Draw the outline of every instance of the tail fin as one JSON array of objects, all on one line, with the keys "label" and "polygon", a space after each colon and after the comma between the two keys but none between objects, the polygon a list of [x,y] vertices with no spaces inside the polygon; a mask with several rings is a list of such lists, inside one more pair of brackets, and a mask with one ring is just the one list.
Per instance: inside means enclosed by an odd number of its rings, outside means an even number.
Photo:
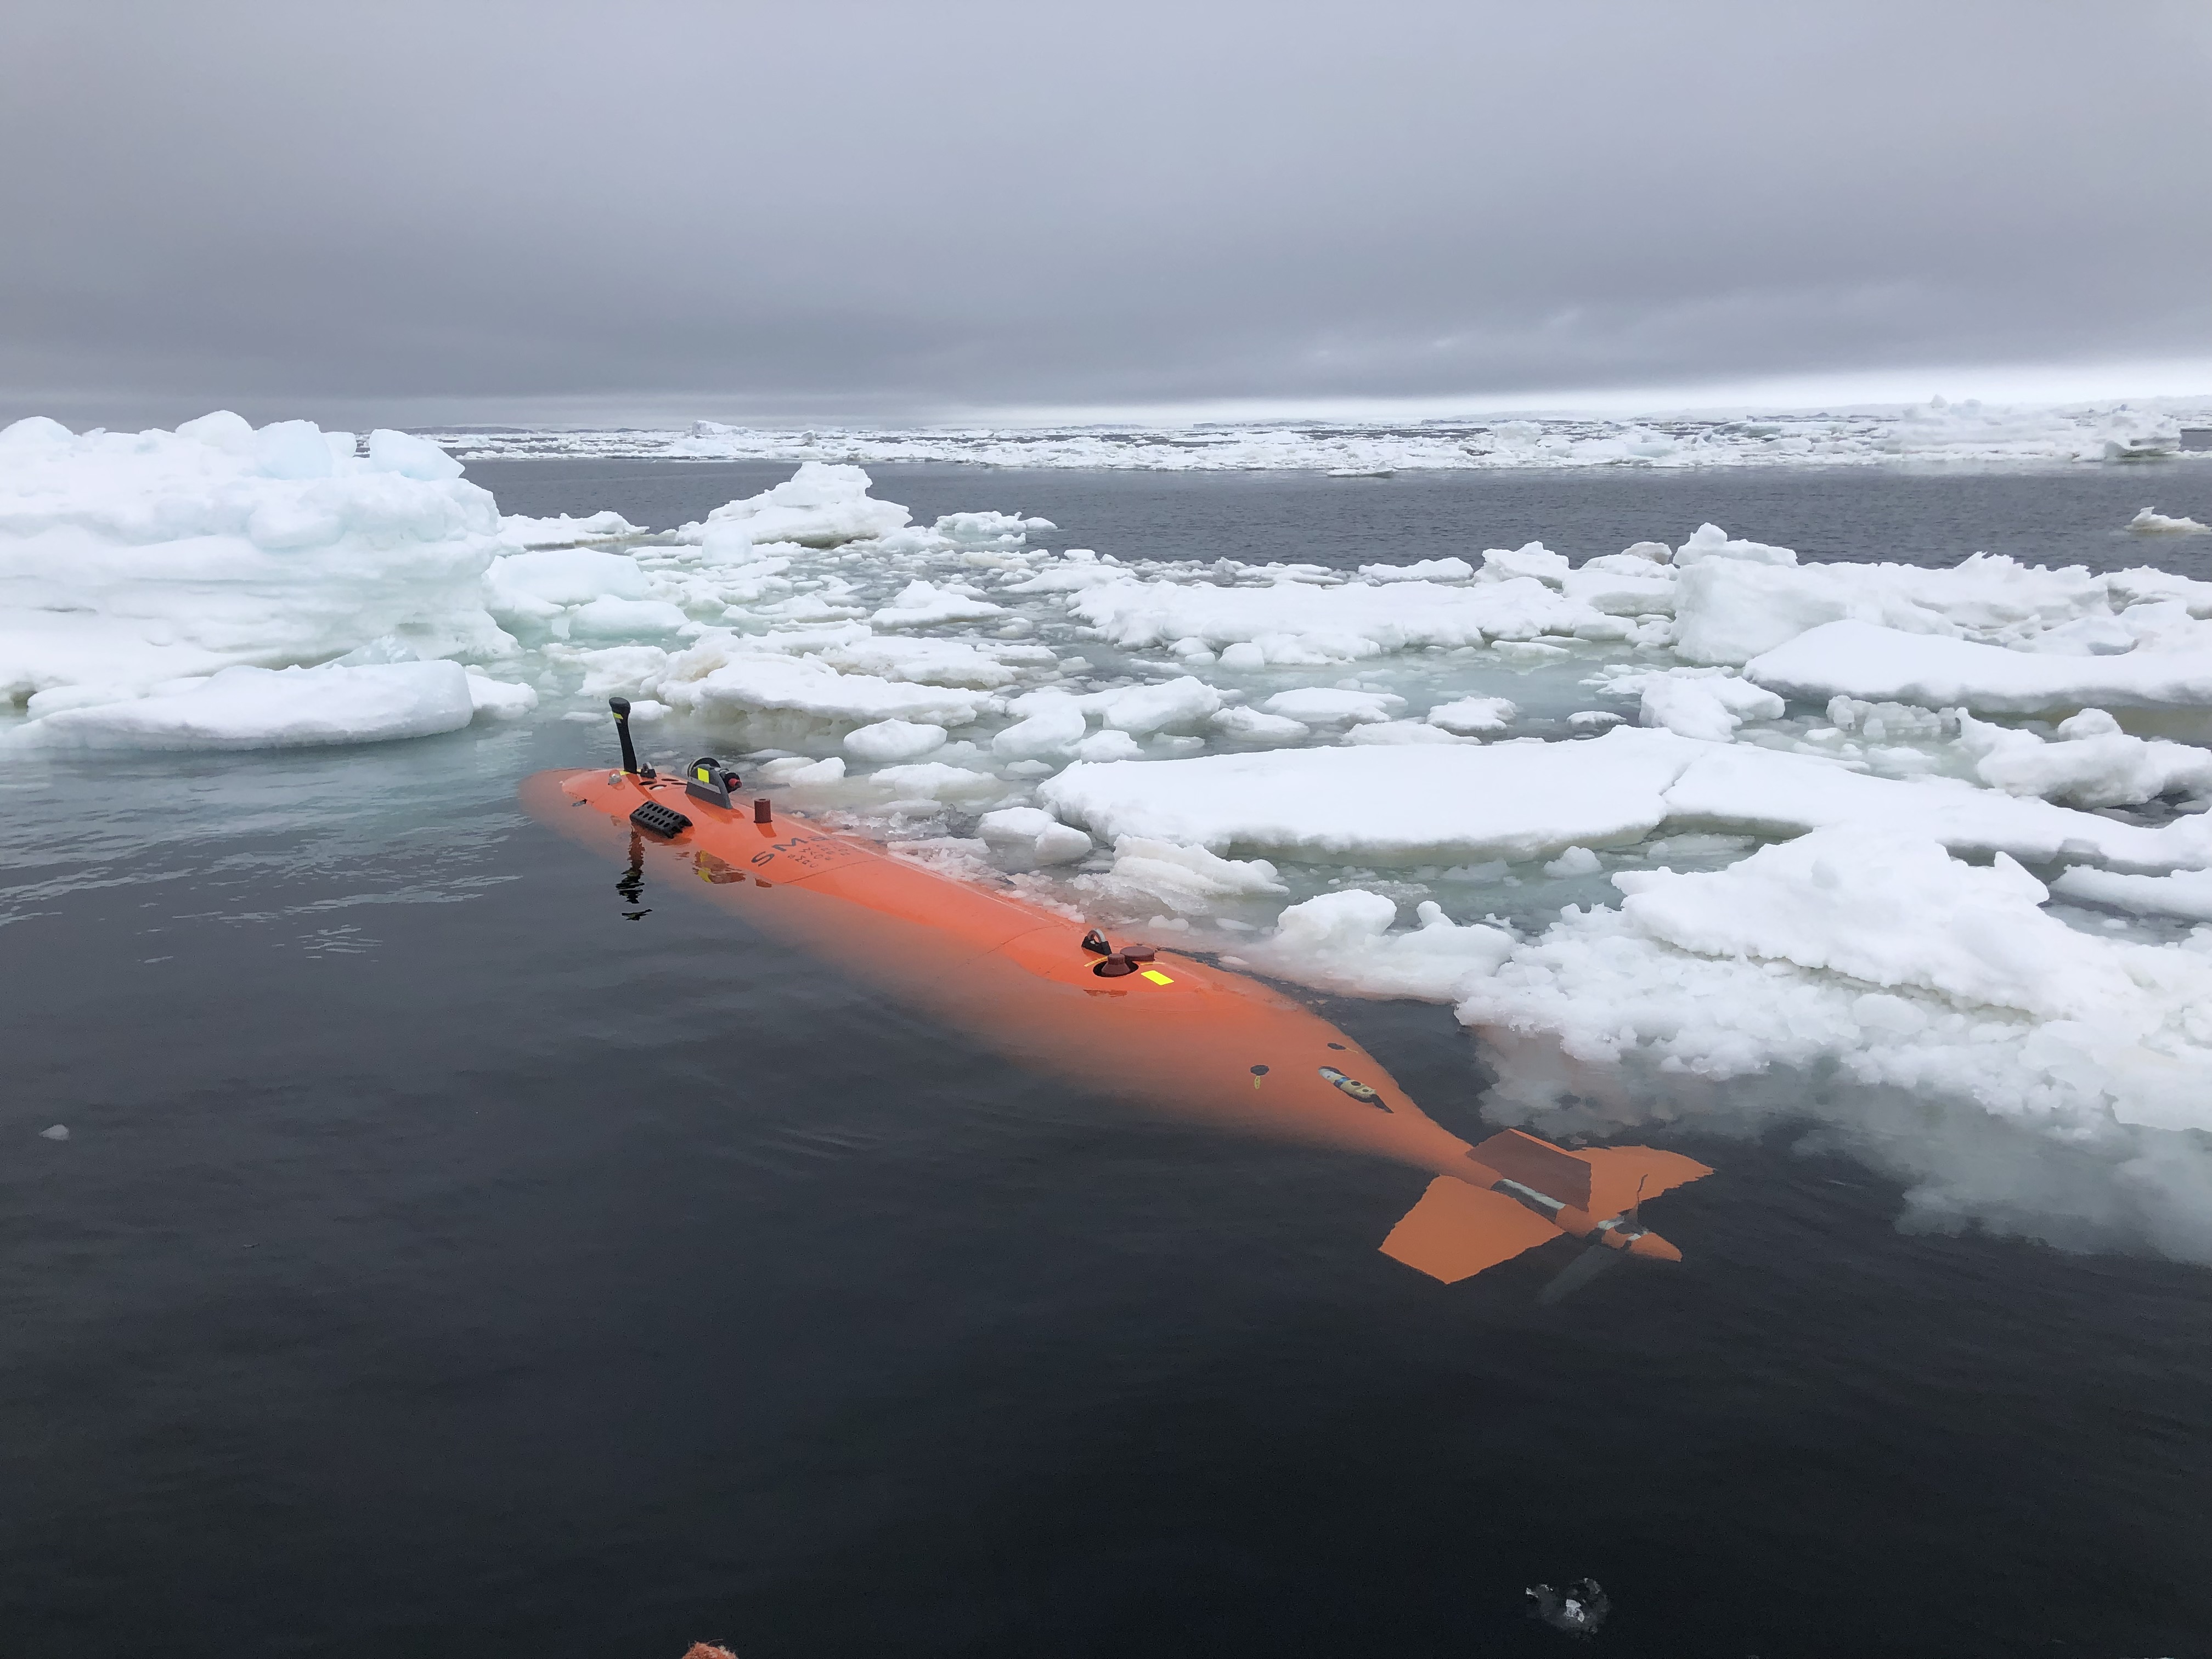
[{"label": "tail fin", "polygon": [[1401,1220],[1381,1247],[1383,1253],[1443,1282],[1453,1284],[1560,1236],[1559,1229],[1511,1199],[1449,1176],[1437,1176],[1418,1203]]},{"label": "tail fin", "polygon": [[1577,1154],[1591,1170],[1590,1200],[1585,1208],[1600,1219],[1627,1211],[1640,1202],[1712,1173],[1711,1168],[1680,1154],[1643,1146],[1592,1148]]}]

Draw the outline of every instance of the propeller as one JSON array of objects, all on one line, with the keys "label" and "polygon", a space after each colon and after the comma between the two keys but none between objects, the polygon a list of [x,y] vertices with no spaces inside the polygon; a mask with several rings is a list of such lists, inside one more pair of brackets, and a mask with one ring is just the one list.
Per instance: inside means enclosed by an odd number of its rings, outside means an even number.
[{"label": "propeller", "polygon": [[1594,1243],[1585,1248],[1544,1287],[1536,1298],[1538,1306],[1553,1306],[1582,1288],[1626,1255],[1626,1252],[1612,1249],[1603,1243]]},{"label": "propeller", "polygon": [[[1628,1252],[1600,1241],[1590,1243],[1546,1285],[1536,1298],[1539,1306],[1553,1306],[1586,1285],[1615,1262],[1626,1257]],[[1626,1214],[1632,1227],[1640,1229],[1640,1204],[1646,1178],[1639,1177],[1635,1200]]]}]

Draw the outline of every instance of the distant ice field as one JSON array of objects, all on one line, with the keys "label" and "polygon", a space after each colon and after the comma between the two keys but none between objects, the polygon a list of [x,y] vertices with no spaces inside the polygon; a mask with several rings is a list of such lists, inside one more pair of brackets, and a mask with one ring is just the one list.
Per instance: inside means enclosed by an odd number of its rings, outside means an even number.
[{"label": "distant ice field", "polygon": [[994,465],[1174,471],[1305,471],[1368,477],[1409,471],[1534,467],[1668,469],[1798,465],[1866,465],[1910,460],[1947,462],[2119,459],[2170,455],[2198,447],[2212,422],[2212,403],[2090,404],[2051,407],[2002,407],[1937,398],[1924,404],[1837,412],[1790,411],[1740,416],[1624,418],[1540,416],[1425,422],[1410,425],[1325,422],[1205,423],[1174,428],[1106,425],[988,428],[767,430],[702,420],[682,430],[459,429],[429,435],[467,459],[546,455],[727,460],[750,459],[878,463],[944,460]]},{"label": "distant ice field", "polygon": [[[919,523],[983,504],[1044,515],[1060,528],[1046,541],[1093,546],[1126,559],[1229,558],[1254,564],[1291,557],[1346,571],[1380,560],[1403,564],[1540,539],[1577,563],[1653,536],[1678,538],[1705,520],[1796,550],[1802,561],[1951,564],[1980,550],[2008,554],[2027,563],[2114,569],[2148,561],[2197,577],[2212,576],[2212,538],[2142,538],[2122,528],[2148,501],[2212,521],[2212,467],[2189,462],[2118,466],[2026,464],[1839,469],[1794,466],[1692,472],[1506,469],[1475,473],[1405,473],[1389,479],[1343,479],[1310,472],[1129,474],[908,461],[871,465],[876,495],[908,505]],[[641,524],[677,525],[789,477],[791,464],[777,461],[668,463],[623,457],[470,460],[465,477],[495,492],[503,513],[539,515],[599,502]]]}]

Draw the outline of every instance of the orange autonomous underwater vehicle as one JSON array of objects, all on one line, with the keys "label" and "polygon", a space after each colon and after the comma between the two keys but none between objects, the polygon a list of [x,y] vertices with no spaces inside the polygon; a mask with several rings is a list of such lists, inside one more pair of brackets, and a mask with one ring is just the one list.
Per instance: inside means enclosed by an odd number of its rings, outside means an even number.
[{"label": "orange autonomous underwater vehicle", "polygon": [[1472,1146],[1425,1115],[1376,1061],[1329,1022],[1268,986],[1182,954],[1110,941],[1059,911],[931,871],[858,836],[825,832],[776,814],[767,798],[740,799],[738,777],[708,757],[679,777],[663,777],[635,760],[623,699],[612,699],[623,758],[621,769],[541,772],[525,782],[520,798],[538,819],[579,841],[698,884],[761,928],[939,1016],[1017,1062],[1152,1109],[1194,1116],[1231,1129],[1354,1151],[1429,1171],[1435,1179],[1381,1246],[1385,1254],[1443,1282],[1455,1282],[1565,1234],[1593,1243],[1546,1291],[1551,1298],[1621,1255],[1679,1262],[1680,1251],[1639,1223],[1640,1201],[1711,1172],[1683,1155],[1636,1146],[1571,1151],[1512,1129]]}]

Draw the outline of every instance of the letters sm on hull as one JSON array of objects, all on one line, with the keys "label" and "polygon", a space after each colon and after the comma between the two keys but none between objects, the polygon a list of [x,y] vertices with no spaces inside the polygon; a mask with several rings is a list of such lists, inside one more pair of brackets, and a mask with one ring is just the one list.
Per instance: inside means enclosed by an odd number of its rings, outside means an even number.
[{"label": "letters sm on hull", "polygon": [[1638,1147],[1573,1153],[1510,1130],[1474,1147],[1425,1116],[1371,1055],[1325,1019],[1261,982],[1169,951],[1118,950],[1060,913],[928,870],[860,837],[826,832],[731,793],[720,774],[711,790],[628,769],[538,773],[520,792],[532,816],[567,836],[741,911],[749,922],[937,1017],[1021,1065],[1149,1109],[1395,1161],[1437,1177],[1383,1247],[1393,1257],[1449,1283],[1568,1232],[1646,1258],[1679,1260],[1679,1253],[1623,1215],[1640,1200],[1710,1171],[1685,1157]]}]

